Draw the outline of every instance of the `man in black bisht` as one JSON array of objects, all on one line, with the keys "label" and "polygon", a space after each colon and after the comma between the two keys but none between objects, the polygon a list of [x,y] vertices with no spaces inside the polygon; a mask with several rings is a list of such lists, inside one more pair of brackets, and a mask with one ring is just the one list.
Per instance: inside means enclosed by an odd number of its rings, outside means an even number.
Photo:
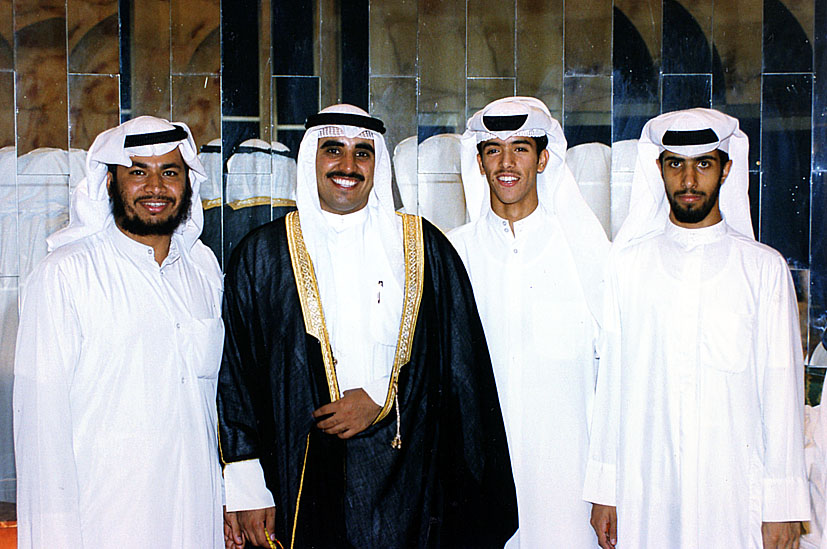
[{"label": "man in black bisht", "polygon": [[516,498],[505,435],[488,352],[470,284],[459,257],[439,230],[419,217],[393,212],[390,159],[383,138],[383,123],[354,106],[336,105],[309,117],[298,157],[297,211],[251,232],[235,249],[226,274],[224,315],[227,335],[219,384],[218,408],[227,505],[225,532],[228,548],[245,544],[272,546],[276,539],[286,547],[502,547],[517,528]]}]

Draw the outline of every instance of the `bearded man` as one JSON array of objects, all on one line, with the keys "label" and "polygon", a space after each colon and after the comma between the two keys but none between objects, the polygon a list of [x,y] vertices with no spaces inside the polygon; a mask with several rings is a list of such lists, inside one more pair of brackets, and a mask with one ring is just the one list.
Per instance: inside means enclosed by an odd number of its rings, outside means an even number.
[{"label": "bearded man", "polygon": [[753,240],[748,197],[748,142],[736,119],[707,108],[666,113],[646,123],[640,140],[629,215],[614,242],[608,266],[604,331],[583,499],[594,503],[591,520],[601,547],[695,547],[797,548],[801,521],[809,518],[809,507],[803,443],[803,367],[795,291],[785,259],[776,251]]},{"label": "bearded man", "polygon": [[87,175],[72,197],[69,226],[48,238],[50,253],[34,270],[24,287],[15,363],[14,411],[19,547],[215,547],[223,545],[221,472],[217,452],[215,397],[223,334],[220,312],[222,277],[213,253],[198,240],[203,224],[199,187],[206,177],[187,125],[144,116],[105,131],[96,138],[87,157]]}]

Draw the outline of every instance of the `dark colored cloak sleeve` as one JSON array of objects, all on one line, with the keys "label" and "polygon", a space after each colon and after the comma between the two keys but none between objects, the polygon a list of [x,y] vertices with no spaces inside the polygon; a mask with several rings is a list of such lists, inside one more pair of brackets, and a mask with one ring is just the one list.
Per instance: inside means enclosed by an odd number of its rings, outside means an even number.
[{"label": "dark colored cloak sleeve", "polygon": [[423,220],[425,263],[423,292],[415,329],[410,362],[401,368],[399,383],[402,449],[390,447],[396,431],[396,412],[346,442],[315,429],[311,413],[330,399],[318,340],[306,334],[290,260],[284,219],[262,226],[245,237],[233,254],[226,273],[224,315],[227,330],[223,362],[219,376],[218,405],[222,459],[226,463],[258,458],[277,506],[276,534],[287,548],[292,540],[295,547],[502,547],[518,528],[516,498],[502,418],[488,352],[468,277],[452,246],[438,230]]}]

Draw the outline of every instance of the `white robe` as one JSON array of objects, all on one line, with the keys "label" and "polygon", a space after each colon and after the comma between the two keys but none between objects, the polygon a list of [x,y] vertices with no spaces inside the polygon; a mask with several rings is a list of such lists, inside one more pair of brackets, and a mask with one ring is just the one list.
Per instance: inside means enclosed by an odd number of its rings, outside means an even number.
[{"label": "white robe", "polygon": [[476,221],[452,231],[449,236],[465,265],[470,277],[490,352],[507,435],[518,501],[519,530],[506,546],[510,548],[564,547],[569,548],[596,547],[596,539],[589,522],[591,506],[581,498],[588,444],[588,427],[593,398],[596,364],[594,351],[597,335],[597,325],[588,309],[570,249],[558,220],[541,205],[532,214],[514,223],[514,235],[506,221],[490,211]]},{"label": "white robe", "polygon": [[218,461],[215,400],[223,337],[220,307],[220,272],[212,254],[198,241],[191,250],[181,251],[177,236],[162,267],[155,262],[153,250],[127,237],[113,225],[98,233],[57,249],[34,270],[24,289],[15,363],[14,422],[18,478],[18,542],[20,548],[147,547],[223,547],[221,468]]},{"label": "white robe", "polygon": [[716,547],[761,548],[761,521],[795,521],[808,519],[808,488],[804,469],[802,424],[803,398],[803,366],[795,292],[785,260],[773,249],[740,235],[722,222],[709,228],[689,230],[668,223],[665,232],[618,252],[609,263],[601,358],[584,495],[588,501],[618,506],[618,547]]}]

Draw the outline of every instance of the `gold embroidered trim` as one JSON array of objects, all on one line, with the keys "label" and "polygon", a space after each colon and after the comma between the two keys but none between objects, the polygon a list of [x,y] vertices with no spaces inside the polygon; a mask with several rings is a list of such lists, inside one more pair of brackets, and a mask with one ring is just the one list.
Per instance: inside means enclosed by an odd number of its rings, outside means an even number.
[{"label": "gold embroidered trim", "polygon": [[254,206],[269,205],[272,207],[295,207],[295,201],[293,200],[280,198],[269,198],[265,196],[257,196],[233,201],[228,203],[231,209],[236,210]]},{"label": "gold embroidered trim", "polygon": [[292,266],[300,300],[306,332],[317,339],[320,343],[331,402],[339,399],[340,395],[329,338],[326,328],[320,296],[311,258],[308,253],[302,236],[298,212],[293,210],[286,217],[287,237]]},{"label": "gold embroidered trim", "polygon": [[[423,291],[424,271],[424,249],[421,218],[414,215],[397,213],[402,217],[403,235],[403,247],[405,259],[405,290],[403,300],[403,306],[398,339],[392,372],[385,404],[373,424],[377,423],[386,417],[396,401],[398,417],[397,383],[401,367],[409,362],[412,350],[412,344]],[[392,444],[402,444],[397,428],[397,436]]]},{"label": "gold embroidered trim", "polygon": [[[412,343],[423,290],[424,270],[424,250],[421,217],[407,214],[398,214],[402,216],[403,238],[403,251],[405,258],[405,286],[400,327],[392,371],[385,403],[372,424],[376,424],[387,416],[395,403],[398,379],[401,367],[409,362],[412,350]],[[306,332],[320,341],[331,401],[335,401],[340,397],[334,361],[324,318],[319,291],[312,263],[302,238],[298,212],[294,211],[286,216],[287,234],[292,266],[300,299]]]},{"label": "gold embroidered trim", "polygon": [[221,197],[207,200],[202,200],[202,207],[205,211],[221,205]]},{"label": "gold embroidered trim", "polygon": [[307,455],[308,457],[309,448],[310,434],[308,434],[306,440],[306,448],[303,463],[296,503],[293,526],[290,545],[291,549],[294,547],[299,510],[300,501],[303,488],[303,483],[305,474]]}]

